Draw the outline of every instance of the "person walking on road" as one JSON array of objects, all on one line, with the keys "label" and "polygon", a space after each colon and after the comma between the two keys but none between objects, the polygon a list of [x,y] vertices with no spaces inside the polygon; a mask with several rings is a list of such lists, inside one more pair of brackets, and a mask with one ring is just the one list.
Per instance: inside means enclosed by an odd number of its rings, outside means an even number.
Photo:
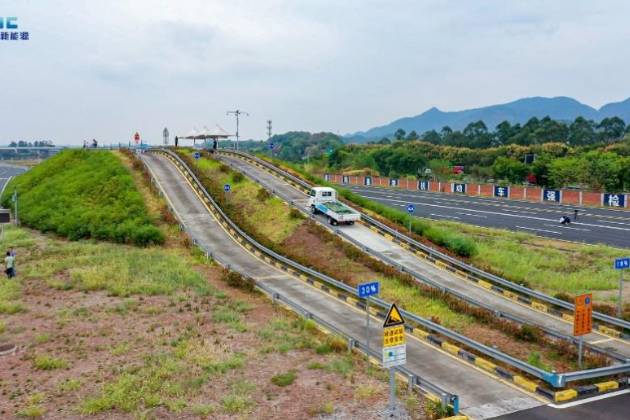
[{"label": "person walking on road", "polygon": [[7,276],[9,279],[15,277],[15,258],[12,254],[11,256],[11,251],[7,251],[6,253],[5,262],[5,268],[6,266],[5,272]]},{"label": "person walking on road", "polygon": [[175,141],[174,139],[175,143],[175,146],[177,149],[178,145],[178,136],[175,136]]},{"label": "person walking on road", "polygon": [[578,209],[574,209],[574,221],[577,221],[578,219],[578,214],[579,210]]}]

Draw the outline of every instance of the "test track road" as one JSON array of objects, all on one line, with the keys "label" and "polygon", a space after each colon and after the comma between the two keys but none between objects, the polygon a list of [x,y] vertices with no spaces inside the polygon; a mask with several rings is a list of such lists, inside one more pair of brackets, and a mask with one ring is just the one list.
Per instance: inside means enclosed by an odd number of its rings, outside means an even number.
[{"label": "test track road", "polygon": [[[351,226],[341,226],[337,227],[362,245],[375,251],[395,261],[409,270],[417,272],[427,277],[480,302],[491,304],[493,308],[520,318],[531,324],[541,326],[568,336],[572,335],[573,328],[571,323],[549,314],[536,310],[531,307],[517,303],[503,296],[460,278],[449,271],[441,269],[391,241],[387,241],[383,237],[361,224],[356,224]],[[307,196],[301,191],[290,185],[281,178],[275,176],[243,159],[226,155],[219,155],[221,159],[274,192],[283,199],[305,208]],[[588,335],[584,336],[585,341],[593,346],[612,351],[630,359],[630,342],[612,338],[597,332]],[[324,223],[323,219],[319,220]]]},{"label": "test track road", "polygon": [[[148,153],[142,156],[153,175],[158,181],[171,205],[187,228],[194,231],[197,239],[204,248],[209,249],[222,261],[229,263],[231,269],[247,275],[295,301],[312,313],[352,336],[363,337],[365,329],[365,316],[362,312],[334,299],[277,268],[269,265],[248,252],[230,236],[212,216],[178,169],[164,156]],[[409,337],[407,348],[407,368],[419,376],[446,389],[450,392],[460,395],[460,407],[463,412],[475,418],[487,418],[539,406],[542,401],[515,388],[511,385],[498,380],[442,351]],[[370,330],[371,341],[380,346],[381,329],[376,326]]]},{"label": "test track road", "polygon": [[0,162],[0,192],[3,192],[7,184],[12,177],[20,174],[26,171],[28,168],[10,165]]},{"label": "test track road", "polygon": [[[502,199],[476,197],[443,193],[433,193],[381,187],[368,187],[352,185],[346,185],[345,187],[360,195],[381,203],[404,211],[409,203],[415,206],[414,215],[427,218],[455,221],[480,226],[506,229],[531,233],[549,238],[596,244],[605,244],[620,247],[630,247],[630,211],[551,204],[535,203]],[[562,215],[573,216],[574,209],[579,209],[578,220],[567,226],[560,225],[559,220]]]}]

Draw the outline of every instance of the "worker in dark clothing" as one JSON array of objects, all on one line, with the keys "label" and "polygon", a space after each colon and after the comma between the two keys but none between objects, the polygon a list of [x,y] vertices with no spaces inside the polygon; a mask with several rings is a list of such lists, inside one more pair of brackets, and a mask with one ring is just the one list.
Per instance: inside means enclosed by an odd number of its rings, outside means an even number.
[{"label": "worker in dark clothing", "polygon": [[579,210],[578,209],[574,209],[574,221],[577,221],[578,219],[578,214]]},{"label": "worker in dark clothing", "polygon": [[178,147],[178,136],[175,136],[175,141],[174,139],[175,143],[175,147]]}]

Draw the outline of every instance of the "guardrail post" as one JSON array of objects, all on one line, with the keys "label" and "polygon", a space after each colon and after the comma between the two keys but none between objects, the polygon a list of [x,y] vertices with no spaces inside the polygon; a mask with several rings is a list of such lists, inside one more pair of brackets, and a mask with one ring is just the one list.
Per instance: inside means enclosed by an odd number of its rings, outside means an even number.
[{"label": "guardrail post", "polygon": [[456,395],[452,395],[451,400],[451,402],[453,406],[453,411],[454,415],[458,415],[459,411],[459,397]]},{"label": "guardrail post", "polygon": [[416,376],[412,374],[408,374],[408,391],[411,392],[413,391],[413,388],[416,380]]},{"label": "guardrail post", "polygon": [[355,340],[352,338],[348,338],[348,352],[350,353],[354,347],[355,344]]}]

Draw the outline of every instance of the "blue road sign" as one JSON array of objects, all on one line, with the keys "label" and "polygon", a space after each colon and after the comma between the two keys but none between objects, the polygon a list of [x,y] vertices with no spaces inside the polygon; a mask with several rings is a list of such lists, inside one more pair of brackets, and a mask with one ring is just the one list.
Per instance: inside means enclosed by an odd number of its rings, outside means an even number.
[{"label": "blue road sign", "polygon": [[409,213],[413,213],[415,210],[415,206],[412,204],[408,204],[407,207],[407,212]]},{"label": "blue road sign", "polygon": [[269,147],[270,150],[273,150],[274,146],[274,143],[269,143],[268,147]]},{"label": "blue road sign", "polygon": [[616,194],[607,193],[603,194],[603,203],[605,206],[612,207],[625,207],[626,203],[626,196],[623,194]]},{"label": "blue road sign", "polygon": [[452,192],[457,193],[466,193],[466,184],[458,183],[453,183],[452,186]]},{"label": "blue road sign", "polygon": [[626,269],[630,268],[630,257],[625,257],[627,258],[619,258],[615,259],[615,262],[614,267],[619,270],[622,269]]},{"label": "blue road sign", "polygon": [[494,197],[509,197],[509,187],[499,186],[495,185],[494,188]]},{"label": "blue road sign", "polygon": [[224,192],[230,192],[231,188],[230,184],[225,184],[224,187]]},{"label": "blue road sign", "polygon": [[358,284],[357,289],[359,296],[359,297],[363,298],[368,297],[374,295],[379,295],[380,285],[378,281],[374,282]]},{"label": "blue road sign", "polygon": [[543,201],[558,202],[562,201],[561,200],[561,195],[559,190],[549,190],[545,189],[544,191],[543,189]]},{"label": "blue road sign", "polygon": [[423,191],[429,191],[430,189],[429,181],[422,181],[422,180],[418,182],[418,190]]},{"label": "blue road sign", "polygon": [[193,155],[195,159],[199,159],[201,156],[200,152],[194,152],[194,154]]}]

